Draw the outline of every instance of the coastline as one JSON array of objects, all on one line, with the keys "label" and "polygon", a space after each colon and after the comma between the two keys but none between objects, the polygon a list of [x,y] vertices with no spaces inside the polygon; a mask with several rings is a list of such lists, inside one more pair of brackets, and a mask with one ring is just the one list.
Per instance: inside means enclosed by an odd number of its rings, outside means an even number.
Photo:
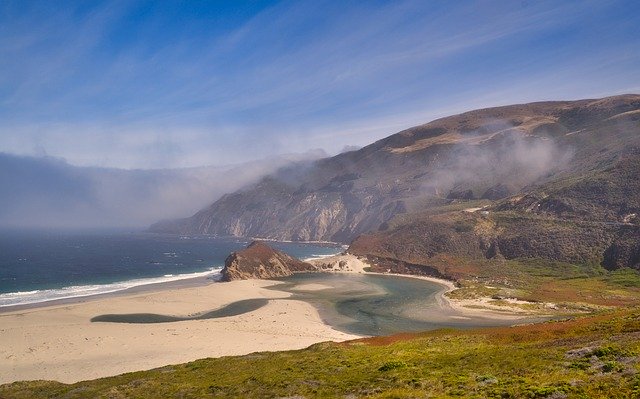
[{"label": "coastline", "polygon": [[[226,257],[232,252],[244,248],[251,239],[234,237],[160,235],[145,233],[133,233],[94,235],[62,232],[53,234],[38,231],[24,236],[12,235],[2,242],[10,248],[0,255],[1,263],[6,266],[0,273],[0,314],[20,306],[70,299],[74,302],[79,298],[127,290],[135,287],[215,275],[223,268]],[[344,250],[343,246],[331,243],[319,244],[304,242],[274,242],[274,246],[299,258],[333,255]]]},{"label": "coastline", "polygon": [[511,300],[512,304],[517,306],[494,306],[485,298],[457,300],[449,298],[446,294],[455,290],[458,288],[453,281],[435,277],[408,274],[390,273],[371,272],[364,269],[371,266],[355,255],[343,253],[334,256],[311,260],[311,263],[321,267],[324,265],[324,272],[335,273],[359,273],[371,275],[392,276],[425,280],[439,285],[444,288],[435,294],[435,299],[438,305],[443,309],[447,309],[453,312],[457,312],[459,318],[474,317],[483,317],[492,319],[509,320],[514,320],[521,319],[528,316],[536,317],[545,316],[538,313],[533,313],[518,307],[517,304],[528,304],[524,301]]},{"label": "coastline", "polygon": [[446,294],[455,290],[458,288],[453,281],[443,279],[434,277],[404,274],[368,272],[366,273],[371,275],[394,276],[425,280],[443,286],[442,290],[437,292],[434,297],[439,307],[443,309],[449,309],[453,312],[459,313],[458,318],[477,317],[482,317],[503,320],[520,320],[524,317],[529,316],[541,316],[537,314],[532,314],[513,307],[492,307],[482,298],[475,299],[455,300],[449,298]]},{"label": "coastline", "polygon": [[[114,295],[71,304],[59,304],[12,311],[0,315],[0,383],[41,379],[70,383],[191,361],[201,358],[240,355],[261,351],[297,350],[322,341],[344,341],[361,337],[335,330],[323,322],[317,310],[309,303],[290,299],[290,293],[266,288],[280,283],[272,280],[244,280],[227,283],[216,283],[199,286]],[[214,310],[235,302],[248,299],[267,299],[266,305],[247,313],[214,319],[148,324],[92,323],[91,318],[105,314],[140,313],[152,313],[189,316]]]},{"label": "coastline", "polygon": [[71,305],[85,303],[93,301],[127,296],[144,293],[151,293],[185,288],[205,286],[216,283],[217,279],[212,278],[218,276],[215,271],[208,276],[193,277],[163,282],[145,284],[115,291],[88,295],[57,299],[48,300],[37,302],[4,306],[0,306],[0,317],[4,314],[35,309],[54,307],[64,305]]},{"label": "coastline", "polygon": [[[345,333],[332,327],[323,320],[319,309],[305,301],[291,299],[292,293],[272,288],[282,282],[274,280],[245,280],[221,283],[205,277],[141,286],[121,291],[85,297],[24,305],[0,310],[0,384],[21,380],[46,379],[69,383],[159,367],[169,364],[183,363],[201,358],[248,354],[253,352],[301,349],[318,342],[358,339],[361,335]],[[311,262],[337,262],[332,270],[324,269],[330,273],[359,273],[423,279],[439,285],[443,288],[434,295],[437,306],[459,318],[478,316],[502,320],[522,319],[522,314],[499,312],[482,309],[470,309],[459,305],[444,295],[455,288],[454,282],[425,276],[364,272],[367,264],[353,255],[343,254],[315,260]],[[91,322],[92,318],[100,315],[141,313],[191,317],[246,300],[265,300],[266,305],[248,312],[220,318],[149,324],[131,324]]]}]

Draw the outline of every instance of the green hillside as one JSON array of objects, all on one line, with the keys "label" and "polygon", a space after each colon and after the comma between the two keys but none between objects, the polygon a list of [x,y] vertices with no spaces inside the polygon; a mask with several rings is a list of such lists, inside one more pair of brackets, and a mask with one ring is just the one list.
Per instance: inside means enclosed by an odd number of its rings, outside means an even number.
[{"label": "green hillside", "polygon": [[467,331],[442,330],[423,333],[364,339],[340,344],[324,343],[302,350],[200,360],[190,363],[67,385],[55,382],[19,382],[0,387],[0,398],[193,398],[213,397],[260,398],[445,398],[454,397],[487,398],[635,398],[640,395],[640,310],[636,308],[615,311],[569,321],[561,321],[507,328],[480,329]]}]

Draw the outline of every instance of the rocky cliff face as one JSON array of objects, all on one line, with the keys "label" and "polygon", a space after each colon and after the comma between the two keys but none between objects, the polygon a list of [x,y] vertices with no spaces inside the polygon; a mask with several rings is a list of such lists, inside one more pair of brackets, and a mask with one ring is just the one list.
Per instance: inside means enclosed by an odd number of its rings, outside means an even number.
[{"label": "rocky cliff face", "polygon": [[302,272],[317,271],[316,267],[309,263],[303,262],[280,251],[274,249],[260,241],[253,241],[246,249],[230,254],[225,261],[225,266],[222,272],[222,280],[227,281],[247,279],[265,279],[288,276],[296,272]]},{"label": "rocky cliff face", "polygon": [[[600,263],[610,268],[638,264],[637,247],[629,228],[640,224],[640,95],[626,95],[594,100],[532,103],[479,110],[437,120],[396,134],[358,150],[317,161],[312,166],[283,169],[251,187],[228,195],[189,218],[155,224],[151,231],[264,237],[278,239],[353,242],[352,251],[362,255],[378,253],[413,264],[439,254],[452,254],[465,257],[507,258],[536,257],[574,263]],[[472,208],[486,206],[478,212],[461,212],[465,207]]]},{"label": "rocky cliff face", "polygon": [[324,240],[349,242],[361,234],[386,228],[392,219],[401,215],[444,205],[453,201],[481,199],[498,200],[529,191],[560,178],[606,168],[616,159],[624,146],[638,141],[638,119],[640,115],[640,96],[628,95],[596,100],[534,103],[479,110],[441,119],[396,134],[361,149],[318,161],[311,166],[283,169],[247,189],[226,195],[209,207],[186,219],[158,223],[150,229],[157,232],[246,236],[294,240]]}]

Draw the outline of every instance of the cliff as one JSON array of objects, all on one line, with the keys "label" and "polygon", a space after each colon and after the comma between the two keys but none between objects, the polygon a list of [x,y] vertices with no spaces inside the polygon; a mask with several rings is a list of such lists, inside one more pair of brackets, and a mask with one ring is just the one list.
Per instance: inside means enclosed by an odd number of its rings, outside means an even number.
[{"label": "cliff", "polygon": [[254,241],[243,250],[235,252],[229,255],[225,261],[225,266],[222,272],[222,280],[227,281],[247,279],[265,279],[288,276],[296,272],[302,272],[317,271],[316,267],[309,263],[303,262],[283,252],[274,249],[260,241]]},{"label": "cliff", "polygon": [[255,185],[227,195],[189,218],[162,222],[152,226],[151,231],[171,233],[228,235],[293,240],[323,240],[349,242],[361,234],[377,230],[397,216],[456,201],[480,199],[499,200],[527,192],[534,186],[541,186],[562,177],[574,176],[605,169],[613,163],[627,145],[638,144],[640,96],[628,95],[595,100],[549,102],[515,105],[474,111],[441,119],[400,132],[361,149],[317,161],[310,166],[285,168],[265,178]]},{"label": "cliff", "polygon": [[435,255],[446,254],[469,258],[538,258],[571,263],[601,264],[607,268],[640,267],[638,236],[640,220],[640,95],[622,95],[600,99],[530,103],[478,110],[440,119],[397,133],[361,149],[317,161],[310,166],[281,169],[253,186],[227,195],[189,218],[155,224],[150,230],[168,233],[256,236],[284,240],[329,240],[353,244],[350,251],[359,255],[375,254],[413,264],[428,264]]}]

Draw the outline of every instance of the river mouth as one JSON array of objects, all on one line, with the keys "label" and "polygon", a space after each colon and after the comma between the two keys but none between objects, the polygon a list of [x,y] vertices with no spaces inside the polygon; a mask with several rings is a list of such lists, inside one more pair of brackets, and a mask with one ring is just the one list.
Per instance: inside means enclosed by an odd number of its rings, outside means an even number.
[{"label": "river mouth", "polygon": [[348,333],[369,336],[388,335],[403,332],[416,332],[444,328],[455,328],[462,329],[493,326],[505,326],[543,320],[542,319],[471,316],[464,314],[441,303],[436,297],[446,289],[443,285],[431,281],[394,275],[339,274],[308,273],[277,279],[283,282],[270,288],[292,293],[292,299],[302,300],[313,304],[318,310],[324,322],[336,329]]},{"label": "river mouth", "polygon": [[[439,297],[446,288],[444,285],[428,280],[392,275],[323,273],[304,273],[278,279],[281,283],[266,288],[290,293],[291,297],[277,300],[301,300],[314,305],[318,310],[323,322],[339,331],[364,336],[378,336],[406,332],[415,332],[445,328],[467,329],[477,327],[504,326],[543,321],[548,318],[486,316],[464,313],[450,307]],[[215,310],[184,316],[148,313],[116,314],[104,314],[91,318],[92,322],[140,324],[165,323],[223,318],[252,312],[268,304],[269,298],[255,298],[233,302]]]}]

